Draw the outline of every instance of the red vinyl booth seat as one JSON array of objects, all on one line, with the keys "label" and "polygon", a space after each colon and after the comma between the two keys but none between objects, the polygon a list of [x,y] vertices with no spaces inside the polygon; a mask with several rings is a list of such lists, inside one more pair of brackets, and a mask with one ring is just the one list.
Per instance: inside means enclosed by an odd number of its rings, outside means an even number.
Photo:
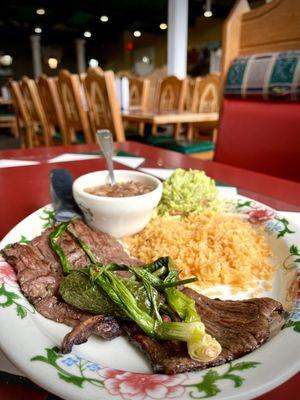
[{"label": "red vinyl booth seat", "polygon": [[214,160],[223,163],[275,176],[300,182],[300,102],[273,102],[233,99],[224,99]]}]

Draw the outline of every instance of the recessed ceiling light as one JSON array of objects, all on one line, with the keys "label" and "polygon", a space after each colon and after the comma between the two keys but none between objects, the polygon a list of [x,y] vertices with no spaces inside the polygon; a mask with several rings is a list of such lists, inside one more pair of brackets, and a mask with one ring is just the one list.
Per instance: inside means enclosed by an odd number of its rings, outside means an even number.
[{"label": "recessed ceiling light", "polygon": [[150,62],[150,58],[147,56],[143,56],[142,58],[142,62],[146,64],[149,64]]},{"label": "recessed ceiling light", "polygon": [[98,67],[99,65],[99,61],[97,59],[91,58],[89,61],[89,66],[93,68]]},{"label": "recessed ceiling light", "polygon": [[90,31],[86,31],[85,30],[84,35],[86,38],[90,38],[92,35]]},{"label": "recessed ceiling light", "polygon": [[133,32],[133,35],[136,37],[140,37],[142,35],[140,31],[138,30],[137,30]]},{"label": "recessed ceiling light", "polygon": [[12,64],[13,60],[13,59],[10,55],[6,54],[0,57],[0,64],[2,64],[4,66],[8,66]]},{"label": "recessed ceiling light", "polygon": [[204,10],[204,17],[208,18],[212,16],[213,15],[212,10],[212,0],[206,0],[206,2],[204,8],[205,12]]},{"label": "recessed ceiling light", "polygon": [[40,27],[36,27],[34,30],[34,32],[38,34],[42,33],[42,29]]},{"label": "recessed ceiling light", "polygon": [[54,69],[56,69],[58,65],[58,59],[57,59],[54,57],[50,57],[48,60],[48,64],[49,68]]},{"label": "recessed ceiling light", "polygon": [[45,9],[44,8],[40,8],[36,10],[36,13],[39,15],[44,15],[45,13]]},{"label": "recessed ceiling light", "polygon": [[213,15],[212,11],[205,11],[204,13],[204,17],[207,17],[208,18],[212,16]]},{"label": "recessed ceiling light", "polygon": [[103,22],[108,22],[109,18],[107,15],[103,15],[100,17],[100,21]]},{"label": "recessed ceiling light", "polygon": [[160,29],[162,30],[166,30],[168,26],[167,25],[166,23],[161,23],[159,26]]}]

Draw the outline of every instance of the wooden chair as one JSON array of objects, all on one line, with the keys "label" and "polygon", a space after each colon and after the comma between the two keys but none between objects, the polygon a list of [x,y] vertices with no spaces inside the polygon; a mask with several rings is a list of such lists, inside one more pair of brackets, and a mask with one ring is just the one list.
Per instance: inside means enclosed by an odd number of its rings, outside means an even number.
[{"label": "wooden chair", "polygon": [[210,115],[211,118],[215,113],[215,117],[212,122],[210,117],[206,122],[196,124],[189,124],[187,136],[189,140],[193,139],[196,130],[206,130],[215,131],[217,127],[218,123],[219,104],[220,78],[220,74],[209,74],[204,77],[200,78],[196,78],[194,88],[193,98],[192,99],[190,111],[197,113],[211,114]]},{"label": "wooden chair", "polygon": [[108,129],[112,131],[117,141],[121,142],[125,140],[124,132],[121,115],[120,108],[117,97],[114,74],[112,71],[101,73],[98,71],[94,70],[88,72],[87,76],[84,82],[89,111],[90,119],[93,131],[95,132],[99,129]]},{"label": "wooden chair", "polygon": [[96,72],[100,74],[103,74],[104,72],[102,68],[98,66],[96,67],[90,67],[87,69],[87,73],[92,72]]},{"label": "wooden chair", "polygon": [[71,74],[69,71],[64,69],[59,72],[58,79],[58,85],[63,107],[66,124],[69,135],[72,141],[76,141],[76,132],[81,131],[83,134],[86,143],[94,143],[94,135],[91,130],[87,112],[84,108],[79,76],[75,74]]},{"label": "wooden chair", "polygon": [[[215,161],[292,180],[300,181],[300,160],[299,156],[300,140],[300,101],[285,102],[277,101],[254,100],[239,98],[228,98],[222,98],[221,113],[215,155]],[[300,49],[300,32],[299,28],[300,12],[299,2],[295,0],[276,0],[251,10],[246,0],[238,0],[224,23],[223,32],[223,39],[221,85],[223,89],[230,64],[237,56],[252,56],[257,54]]]},{"label": "wooden chair", "polygon": [[55,128],[59,128],[62,139],[62,143],[66,145],[70,144],[70,139],[68,133],[63,111],[62,106],[61,100],[59,94],[57,84],[57,78],[51,78],[44,74],[42,74],[39,78],[37,82],[38,91],[42,102],[43,107],[45,111],[46,117],[51,128],[52,138],[55,132]]},{"label": "wooden chair", "polygon": [[[129,103],[130,109],[137,109],[143,111],[147,111],[148,95],[149,97],[150,80],[136,77],[129,78]],[[139,133],[143,135],[144,131],[144,123],[138,123],[138,129]]]},{"label": "wooden chair", "polygon": [[149,92],[148,96],[147,105],[147,109],[151,111],[154,107],[154,103],[157,85],[159,81],[168,76],[167,66],[164,66],[160,68],[157,68],[150,73],[143,77],[146,79],[150,82]]},{"label": "wooden chair", "polygon": [[79,78],[82,85],[87,75],[87,73],[83,72],[84,73],[80,73],[79,76]]},{"label": "wooden chair", "polygon": [[35,137],[34,124],[31,118],[27,108],[25,102],[19,82],[11,79],[9,82],[8,87],[10,91],[12,99],[13,105],[14,110],[16,115],[17,123],[18,130],[21,142],[21,148],[33,148],[35,145]]},{"label": "wooden chair", "polygon": [[36,138],[38,139],[39,145],[43,145],[50,146],[52,143],[52,133],[50,125],[48,123],[37,88],[36,83],[34,80],[24,76],[21,82],[21,87],[22,93],[24,97],[25,103],[31,119],[38,128],[36,131],[37,135]]},{"label": "wooden chair", "polygon": [[[164,112],[172,112],[183,111],[184,107],[187,88],[187,79],[180,80],[175,76],[169,76],[159,81],[157,86],[154,103],[154,107],[155,111]],[[181,124],[175,124],[174,135],[176,139],[179,135],[180,129]],[[152,128],[152,133],[156,134],[157,127],[155,124]]]},{"label": "wooden chair", "polygon": [[192,103],[194,95],[196,80],[196,79],[201,80],[201,77],[195,78],[189,78],[191,77],[187,78],[187,88],[185,102],[185,110],[190,111],[192,110]]}]

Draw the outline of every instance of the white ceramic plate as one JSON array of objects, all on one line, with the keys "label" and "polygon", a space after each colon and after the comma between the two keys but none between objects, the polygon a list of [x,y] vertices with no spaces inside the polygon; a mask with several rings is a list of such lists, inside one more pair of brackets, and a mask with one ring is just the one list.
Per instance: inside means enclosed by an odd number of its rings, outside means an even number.
[{"label": "white ceramic plate", "polygon": [[[47,390],[65,399],[92,400],[96,399],[151,400],[180,399],[189,400],[197,398],[212,397],[216,399],[251,399],[279,385],[298,371],[300,366],[300,300],[298,299],[297,266],[300,262],[300,230],[284,218],[265,206],[240,196],[235,196],[236,212],[246,214],[253,223],[262,225],[275,255],[275,262],[279,267],[274,277],[272,292],[260,294],[267,295],[282,302],[285,309],[293,313],[286,327],[262,347],[239,359],[219,367],[197,372],[171,376],[152,374],[149,364],[142,354],[122,337],[109,342],[93,337],[86,344],[74,346],[72,354],[62,355],[58,353],[56,347],[60,345],[64,336],[71,328],[46,319],[36,312],[21,293],[15,279],[13,269],[2,260],[0,266],[0,342],[2,350],[11,361],[30,379]],[[47,206],[30,215],[17,225],[1,242],[1,249],[10,243],[19,241],[23,243],[35,237],[52,222],[51,206]],[[231,297],[228,289],[224,288],[224,297]],[[247,297],[250,293],[239,293],[238,297]]]}]

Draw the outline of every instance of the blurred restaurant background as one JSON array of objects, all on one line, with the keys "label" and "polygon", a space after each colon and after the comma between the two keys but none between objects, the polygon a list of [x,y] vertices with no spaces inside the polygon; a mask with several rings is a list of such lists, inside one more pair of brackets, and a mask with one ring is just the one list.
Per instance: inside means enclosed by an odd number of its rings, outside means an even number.
[{"label": "blurred restaurant background", "polygon": [[[96,129],[107,128],[113,131],[116,141],[133,140],[176,151],[203,159],[210,159],[294,180],[300,180],[300,176],[297,153],[300,145],[299,99],[300,53],[300,0],[119,0],[101,1],[91,0],[66,2],[39,0],[10,0],[1,4],[0,19],[0,149],[95,142]],[[279,167],[277,160],[282,159]]]}]

